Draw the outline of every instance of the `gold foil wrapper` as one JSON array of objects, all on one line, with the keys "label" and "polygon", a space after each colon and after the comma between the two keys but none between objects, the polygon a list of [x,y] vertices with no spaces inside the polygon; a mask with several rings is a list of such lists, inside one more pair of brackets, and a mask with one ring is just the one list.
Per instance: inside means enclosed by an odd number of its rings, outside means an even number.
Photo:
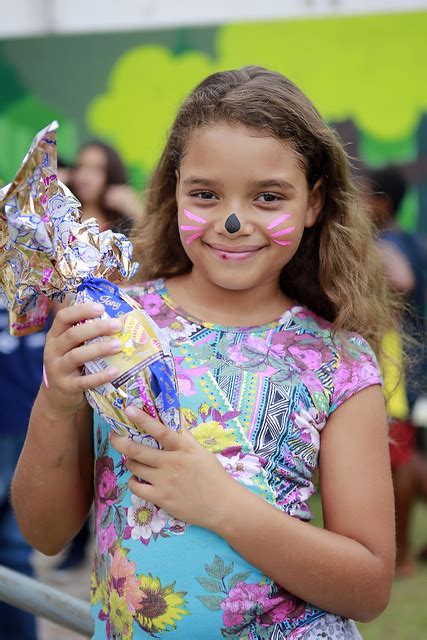
[{"label": "gold foil wrapper", "polygon": [[43,296],[61,302],[67,293],[75,290],[87,277],[98,277],[119,281],[132,276],[137,266],[131,260],[132,247],[130,242],[125,236],[108,231],[100,232],[96,219],[92,218],[82,222],[79,210],[80,203],[66,186],[57,179],[56,133],[58,124],[54,122],[36,136],[13,182],[0,191],[0,284],[9,302],[10,330],[13,335],[22,335],[38,330],[43,326],[49,307]]}]

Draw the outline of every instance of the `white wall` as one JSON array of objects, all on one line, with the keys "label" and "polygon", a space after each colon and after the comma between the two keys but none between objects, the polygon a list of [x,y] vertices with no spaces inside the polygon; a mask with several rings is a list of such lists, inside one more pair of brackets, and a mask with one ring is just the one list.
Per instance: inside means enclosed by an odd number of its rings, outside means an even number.
[{"label": "white wall", "polygon": [[427,9],[427,0],[0,0],[0,38],[6,38],[57,33],[82,33],[103,31],[120,31],[165,28],[183,25],[207,25],[233,21],[299,17],[306,16],[338,15],[356,13],[370,13]]}]

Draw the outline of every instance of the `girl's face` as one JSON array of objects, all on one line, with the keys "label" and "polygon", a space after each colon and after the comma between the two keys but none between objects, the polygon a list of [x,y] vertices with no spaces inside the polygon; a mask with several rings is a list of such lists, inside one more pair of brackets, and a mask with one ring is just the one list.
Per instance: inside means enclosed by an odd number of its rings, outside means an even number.
[{"label": "girl's face", "polygon": [[83,206],[89,204],[94,204],[98,203],[104,192],[106,185],[107,159],[105,154],[102,149],[95,146],[88,146],[82,150],[79,154],[73,174],[73,182],[72,186],[77,196],[81,201]]},{"label": "girl's face", "polygon": [[323,204],[322,186],[317,185],[309,192],[304,172],[295,153],[289,145],[271,137],[263,137],[245,126],[221,123],[193,131],[177,175],[176,197],[181,241],[193,265],[193,269],[210,282],[222,288],[236,290],[245,290],[278,280],[283,267],[291,260],[299,245],[304,229],[314,224]]}]

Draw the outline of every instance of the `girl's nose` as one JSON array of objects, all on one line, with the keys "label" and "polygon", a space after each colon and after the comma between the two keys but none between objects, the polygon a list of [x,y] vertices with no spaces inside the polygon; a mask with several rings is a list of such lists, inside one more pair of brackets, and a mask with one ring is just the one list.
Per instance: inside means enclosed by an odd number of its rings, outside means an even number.
[{"label": "girl's nose", "polygon": [[241,227],[241,224],[239,219],[236,214],[232,213],[228,217],[225,222],[224,226],[227,232],[231,234],[235,233],[239,231]]}]

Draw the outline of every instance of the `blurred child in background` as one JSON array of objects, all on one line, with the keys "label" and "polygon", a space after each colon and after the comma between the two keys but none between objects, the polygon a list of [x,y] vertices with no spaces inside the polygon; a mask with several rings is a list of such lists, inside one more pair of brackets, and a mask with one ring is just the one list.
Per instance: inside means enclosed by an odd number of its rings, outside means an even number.
[{"label": "blurred child in background", "polygon": [[410,521],[415,499],[419,495],[427,500],[427,465],[426,454],[421,431],[416,429],[411,419],[411,414],[417,398],[424,392],[423,383],[426,371],[425,324],[426,284],[426,253],[425,244],[417,234],[405,232],[398,227],[396,218],[407,189],[407,183],[402,173],[395,167],[390,166],[367,172],[366,197],[373,220],[379,232],[378,240],[389,280],[393,288],[404,297],[406,304],[401,320],[403,334],[416,342],[404,344],[405,358],[409,368],[404,378],[404,393],[406,397],[403,402],[390,401],[389,412],[392,419],[390,433],[390,449],[396,505],[397,545],[397,563],[396,576],[410,576],[415,569],[410,547]]},{"label": "blurred child in background", "polygon": [[80,148],[72,174],[69,186],[81,203],[81,208],[83,219],[94,217],[98,220],[101,230],[108,229],[128,234],[134,224],[139,222],[142,215],[142,204],[134,190],[129,186],[126,169],[118,153],[108,144],[98,141],[93,141],[85,144]]}]

